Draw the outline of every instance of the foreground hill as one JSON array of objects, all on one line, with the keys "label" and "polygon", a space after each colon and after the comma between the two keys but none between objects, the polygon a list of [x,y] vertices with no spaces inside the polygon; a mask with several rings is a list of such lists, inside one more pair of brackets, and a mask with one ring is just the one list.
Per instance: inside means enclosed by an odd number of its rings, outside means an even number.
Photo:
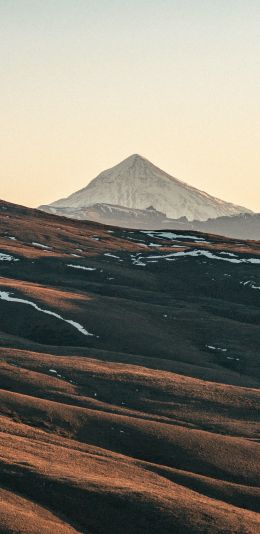
[{"label": "foreground hill", "polygon": [[144,210],[151,206],[163,213],[168,218],[176,219],[185,216],[189,220],[204,220],[221,216],[227,216],[249,212],[250,210],[216,198],[189,185],[171,176],[138,154],[134,154],[112,168],[104,171],[95,178],[83,189],[74,193],[67,198],[56,201],[48,206],[41,206],[42,210],[49,212],[71,216],[77,218],[80,210],[82,215],[85,208],[99,204],[105,204],[116,205],[122,208],[128,208],[138,210]]},{"label": "foreground hill", "polygon": [[136,231],[71,220],[0,202],[0,396],[1,400],[0,533],[84,533],[88,534],[177,533],[255,533],[259,531],[259,428],[257,422],[259,395],[260,243],[231,240],[208,234],[162,231]]}]

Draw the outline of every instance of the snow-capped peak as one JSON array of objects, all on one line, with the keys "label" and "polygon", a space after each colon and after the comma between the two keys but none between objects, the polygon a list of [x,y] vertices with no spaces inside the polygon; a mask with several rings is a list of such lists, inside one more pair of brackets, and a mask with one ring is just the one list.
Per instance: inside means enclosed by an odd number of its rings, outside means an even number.
[{"label": "snow-capped peak", "polygon": [[51,208],[77,208],[88,207],[98,203],[110,204],[137,209],[145,209],[151,206],[163,213],[169,218],[178,218],[186,216],[188,220],[202,220],[241,213],[251,212],[245,208],[220,200],[177,179],[163,171],[148,160],[138,154],[133,154],[115,166],[102,172],[84,188],[65,199],[59,200],[51,204]]}]

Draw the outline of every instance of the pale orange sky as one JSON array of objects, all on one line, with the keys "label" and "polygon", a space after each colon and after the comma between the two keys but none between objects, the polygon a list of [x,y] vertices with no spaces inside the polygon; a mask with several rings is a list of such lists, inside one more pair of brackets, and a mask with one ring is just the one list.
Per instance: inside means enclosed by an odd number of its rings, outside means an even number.
[{"label": "pale orange sky", "polygon": [[0,52],[1,83],[0,88],[1,121],[0,136],[1,155],[0,164],[0,198],[34,207],[55,200],[83,187],[100,172],[134,153],[140,153],[169,173],[209,193],[260,212],[260,4],[257,0],[131,0],[20,0],[0,0],[1,41]]}]

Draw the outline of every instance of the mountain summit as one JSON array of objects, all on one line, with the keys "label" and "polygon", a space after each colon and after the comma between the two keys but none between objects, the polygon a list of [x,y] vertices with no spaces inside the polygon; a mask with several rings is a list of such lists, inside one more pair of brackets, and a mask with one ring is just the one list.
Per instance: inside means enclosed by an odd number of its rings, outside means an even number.
[{"label": "mountain summit", "polygon": [[135,209],[146,209],[152,206],[157,210],[163,213],[169,218],[178,218],[186,216],[188,220],[205,220],[222,216],[229,216],[249,212],[250,210],[216,198],[191,186],[171,176],[140,155],[134,154],[115,166],[102,172],[85,187],[66,198],[54,202],[48,206],[41,206],[41,209],[55,213],[59,213],[62,207],[63,216],[67,208],[69,216],[73,216],[73,209],[85,208],[97,204],[110,204]]}]

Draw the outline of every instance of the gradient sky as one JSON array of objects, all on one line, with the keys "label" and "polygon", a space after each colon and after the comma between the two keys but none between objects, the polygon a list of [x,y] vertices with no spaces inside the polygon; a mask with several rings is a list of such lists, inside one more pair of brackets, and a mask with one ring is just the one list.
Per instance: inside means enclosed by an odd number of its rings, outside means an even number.
[{"label": "gradient sky", "polygon": [[1,119],[0,132],[0,198],[34,207],[58,199],[84,186],[101,171],[117,163],[132,153],[139,153],[175,176],[216,196],[260,211],[260,0],[0,0],[0,71],[1,75],[0,94]]}]

